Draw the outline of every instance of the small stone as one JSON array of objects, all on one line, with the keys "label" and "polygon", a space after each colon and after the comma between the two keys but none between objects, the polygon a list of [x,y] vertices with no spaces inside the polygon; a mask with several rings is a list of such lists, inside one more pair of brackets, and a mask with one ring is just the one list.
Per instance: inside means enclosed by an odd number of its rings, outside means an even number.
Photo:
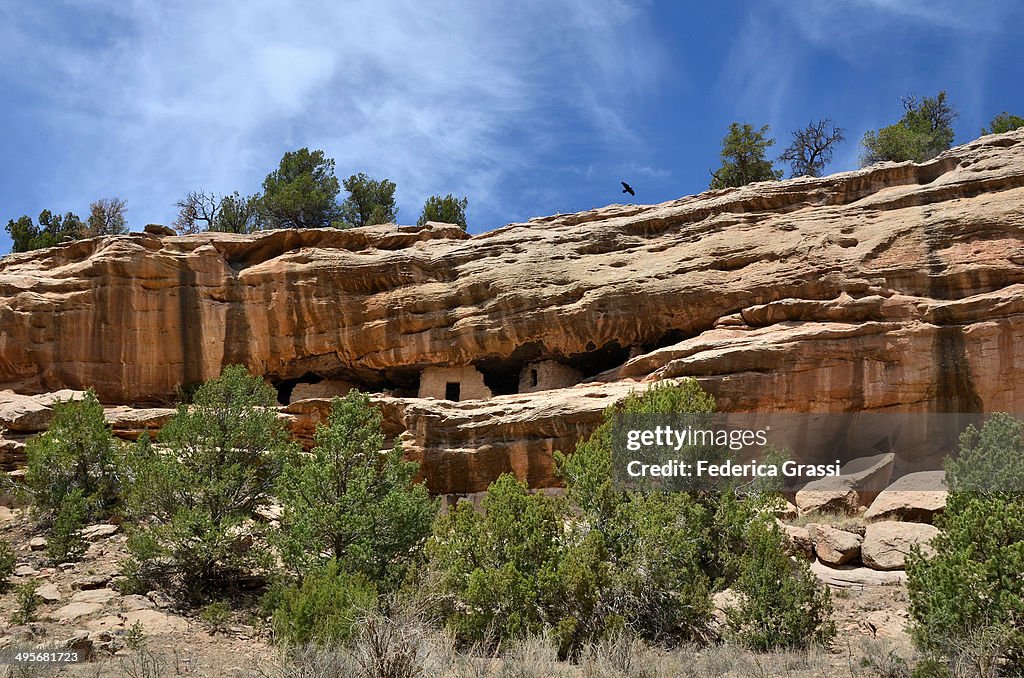
[{"label": "small stone", "polygon": [[114,637],[112,633],[108,630],[100,630],[89,633],[89,637],[96,642],[110,642]]},{"label": "small stone", "polygon": [[33,537],[29,542],[30,549],[33,551],[40,551],[45,550],[47,546],[47,542],[46,538],[42,537]]},{"label": "small stone", "polygon": [[18,566],[14,571],[14,575],[20,577],[28,577],[37,575],[39,571],[27,564],[23,564]]},{"label": "small stone", "polygon": [[83,659],[87,659],[93,655],[93,642],[86,631],[81,631],[64,641],[64,647],[79,652]]}]

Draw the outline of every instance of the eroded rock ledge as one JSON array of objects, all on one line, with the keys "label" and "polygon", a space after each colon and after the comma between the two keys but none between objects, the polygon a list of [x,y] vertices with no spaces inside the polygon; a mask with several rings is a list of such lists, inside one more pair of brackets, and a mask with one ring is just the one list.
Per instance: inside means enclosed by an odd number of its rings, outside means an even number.
[{"label": "eroded rock ledge", "polygon": [[[980,138],[924,164],[888,164],[818,179],[804,178],[704,193],[657,205],[616,205],[576,214],[539,218],[469,238],[453,226],[395,227],[161,237],[152,233],[96,238],[0,260],[0,388],[27,395],[93,387],[106,404],[139,407],[167,404],[180,389],[217,375],[226,364],[242,363],[277,386],[283,403],[355,386],[373,392],[390,413],[391,435],[404,436],[411,454],[421,457],[434,491],[475,491],[506,469],[542,487],[554,482],[549,454],[593,428],[602,408],[644,381],[694,375],[726,410],[836,411],[909,409],[923,411],[1024,411],[1021,368],[1024,357],[1024,130]],[[296,421],[315,421],[318,400],[289,406]]]}]

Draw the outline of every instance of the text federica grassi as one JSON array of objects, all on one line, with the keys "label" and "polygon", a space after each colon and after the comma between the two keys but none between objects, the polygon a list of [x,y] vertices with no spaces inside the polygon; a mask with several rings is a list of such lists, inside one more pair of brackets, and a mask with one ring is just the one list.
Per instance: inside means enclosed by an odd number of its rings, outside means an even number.
[{"label": "text federica grassi", "polygon": [[725,462],[713,462],[705,460],[692,461],[670,460],[663,463],[654,464],[633,460],[626,465],[627,474],[631,477],[728,478],[776,477],[795,478],[816,478],[840,475],[841,462],[837,460],[831,464],[806,464],[790,461],[779,463],[759,463],[755,461],[743,463]]}]

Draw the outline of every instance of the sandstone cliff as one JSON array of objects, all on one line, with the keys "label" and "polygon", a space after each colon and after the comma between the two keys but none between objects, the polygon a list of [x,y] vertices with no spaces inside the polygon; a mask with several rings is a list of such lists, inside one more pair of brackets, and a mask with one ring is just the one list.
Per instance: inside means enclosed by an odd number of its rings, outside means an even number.
[{"label": "sandstone cliff", "polygon": [[[602,408],[646,380],[695,375],[726,410],[840,411],[910,409],[937,411],[1024,410],[1024,130],[981,138],[924,164],[890,164],[818,179],[804,178],[709,192],[657,205],[620,205],[515,224],[473,237],[443,225],[183,236],[144,234],[96,238],[0,260],[0,388],[27,395],[91,387],[110,405],[154,405],[172,400],[177,389],[210,378],[228,364],[242,363],[277,386],[285,403],[299,383],[351,384],[381,394],[392,435],[404,435],[411,453],[424,459],[427,479],[435,491],[476,491],[502,470],[513,470],[536,485],[552,484],[550,452],[568,448],[597,421]],[[476,368],[493,397],[454,403],[418,398],[423,372],[445,366]],[[324,401],[290,404],[297,431],[309,426]]]}]

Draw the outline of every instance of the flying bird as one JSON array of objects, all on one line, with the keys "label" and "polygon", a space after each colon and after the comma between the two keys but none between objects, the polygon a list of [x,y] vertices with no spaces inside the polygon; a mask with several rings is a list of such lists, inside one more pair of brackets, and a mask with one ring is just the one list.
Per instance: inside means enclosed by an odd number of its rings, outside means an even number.
[{"label": "flying bird", "polygon": [[629,193],[630,195],[635,197],[635,193],[633,188],[625,182],[620,182],[623,187],[622,193]]}]

